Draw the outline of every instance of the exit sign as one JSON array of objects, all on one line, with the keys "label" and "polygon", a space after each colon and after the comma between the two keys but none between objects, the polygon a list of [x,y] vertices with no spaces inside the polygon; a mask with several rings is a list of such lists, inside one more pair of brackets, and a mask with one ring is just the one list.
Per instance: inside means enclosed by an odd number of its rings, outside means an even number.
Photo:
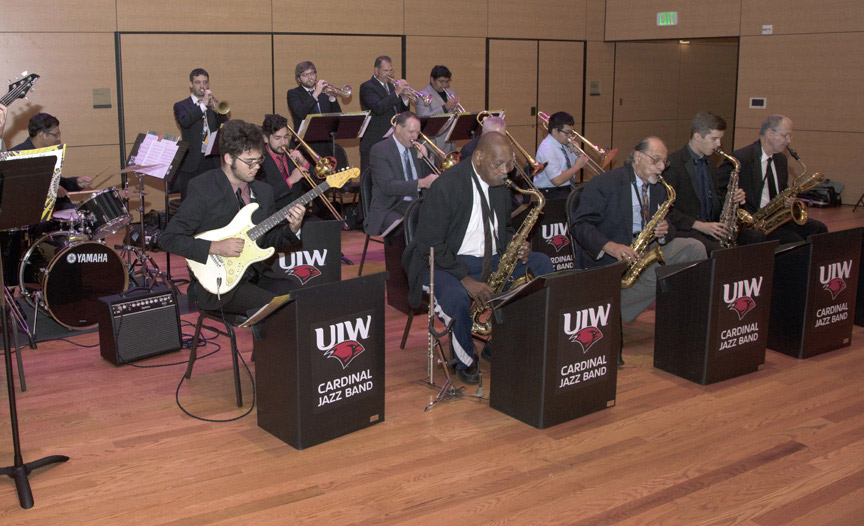
[{"label": "exit sign", "polygon": [[677,25],[678,19],[678,12],[657,12],[657,26],[673,26]]}]

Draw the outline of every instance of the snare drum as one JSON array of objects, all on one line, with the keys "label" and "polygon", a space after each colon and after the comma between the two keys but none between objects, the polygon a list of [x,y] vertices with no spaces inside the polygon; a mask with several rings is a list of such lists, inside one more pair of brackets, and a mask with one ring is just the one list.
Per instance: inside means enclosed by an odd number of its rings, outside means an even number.
[{"label": "snare drum", "polygon": [[70,329],[84,329],[98,323],[99,298],[117,294],[126,290],[129,278],[126,265],[119,255],[109,247],[97,241],[88,241],[84,235],[72,232],[52,232],[40,238],[28,249],[21,261],[18,276],[21,294],[30,305],[44,308],[51,317],[60,324]]},{"label": "snare drum", "polygon": [[116,188],[112,187],[96,193],[92,195],[78,205],[76,211],[89,213],[90,218],[91,239],[100,240],[119,231],[131,222],[131,216],[127,210]]}]

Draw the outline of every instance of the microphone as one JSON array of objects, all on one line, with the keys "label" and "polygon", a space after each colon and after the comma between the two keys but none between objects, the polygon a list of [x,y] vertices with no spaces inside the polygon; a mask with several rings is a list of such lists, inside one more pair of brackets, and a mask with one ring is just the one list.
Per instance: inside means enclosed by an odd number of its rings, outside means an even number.
[{"label": "microphone", "polygon": [[787,149],[790,154],[796,161],[801,162],[800,158],[796,151],[791,148],[791,147],[787,145]]}]

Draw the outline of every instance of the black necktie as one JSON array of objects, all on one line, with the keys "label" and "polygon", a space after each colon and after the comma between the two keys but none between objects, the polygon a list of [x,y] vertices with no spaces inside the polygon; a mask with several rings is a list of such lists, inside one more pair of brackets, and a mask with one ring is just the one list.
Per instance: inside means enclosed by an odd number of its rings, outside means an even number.
[{"label": "black necktie", "polygon": [[765,177],[767,178],[769,191],[769,199],[773,199],[777,194],[777,189],[774,174],[772,168],[772,162],[773,158],[769,157],[767,160]]},{"label": "black necktie", "polygon": [[705,221],[709,220],[711,213],[710,190],[710,186],[707,168],[707,160],[705,157],[696,160],[697,179],[700,187],[701,215],[700,220]]},{"label": "black necktie", "polygon": [[245,205],[242,195],[242,189],[238,187],[235,193],[238,203],[238,207],[242,209]]},{"label": "black necktie", "polygon": [[486,282],[491,274],[492,262],[492,234],[490,224],[490,219],[491,213],[487,205],[483,192],[476,175],[472,173],[472,177],[476,188],[479,194],[481,205],[481,212],[484,228],[484,253],[481,271],[481,277],[479,281]]}]

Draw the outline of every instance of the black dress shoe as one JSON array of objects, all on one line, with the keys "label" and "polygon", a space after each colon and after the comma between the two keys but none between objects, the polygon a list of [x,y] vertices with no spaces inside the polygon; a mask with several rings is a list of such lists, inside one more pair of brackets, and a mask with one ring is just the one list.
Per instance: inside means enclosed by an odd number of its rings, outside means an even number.
[{"label": "black dress shoe", "polygon": [[461,381],[467,384],[478,384],[480,379],[479,362],[475,359],[471,366],[465,370],[457,369],[457,374]]},{"label": "black dress shoe", "polygon": [[621,353],[619,353],[618,360],[618,367],[620,368],[624,366],[625,364],[624,360],[623,359],[623,354]]}]

